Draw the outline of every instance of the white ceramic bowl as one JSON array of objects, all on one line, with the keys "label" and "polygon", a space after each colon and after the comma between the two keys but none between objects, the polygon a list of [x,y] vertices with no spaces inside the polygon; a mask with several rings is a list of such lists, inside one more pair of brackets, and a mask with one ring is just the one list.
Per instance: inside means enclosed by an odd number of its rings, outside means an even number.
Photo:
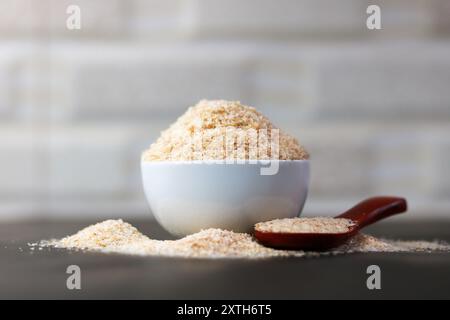
[{"label": "white ceramic bowl", "polygon": [[271,175],[261,175],[261,168],[268,166],[261,164],[223,164],[199,162],[141,162],[144,190],[151,209],[156,219],[166,230],[175,235],[182,236],[200,231],[206,228],[219,228],[241,232],[250,231],[255,223],[272,219],[296,217],[300,214],[306,199],[308,191],[310,169],[308,160],[280,160],[277,174]]}]

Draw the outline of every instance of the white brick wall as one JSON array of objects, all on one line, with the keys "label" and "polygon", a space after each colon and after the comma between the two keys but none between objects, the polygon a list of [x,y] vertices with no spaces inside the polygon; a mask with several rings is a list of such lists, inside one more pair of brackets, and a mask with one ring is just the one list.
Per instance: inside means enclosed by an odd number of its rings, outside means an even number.
[{"label": "white brick wall", "polygon": [[158,136],[162,124],[153,124],[148,126],[136,125],[132,126],[126,125],[84,125],[52,127],[50,133],[51,137],[48,142],[49,158],[49,186],[51,193],[55,196],[69,197],[73,196],[82,197],[115,197],[128,196],[140,190],[140,159],[142,151]]},{"label": "white brick wall", "polygon": [[120,196],[128,192],[128,178],[130,174],[127,166],[128,148],[131,138],[129,133],[119,129],[94,128],[94,129],[82,127],[62,129],[52,129],[49,144],[49,186],[51,193],[55,196],[83,196],[87,197]]},{"label": "white brick wall", "polygon": [[446,126],[436,128],[433,130],[429,130],[426,136],[428,156],[428,160],[430,164],[430,168],[425,174],[433,181],[432,188],[433,195],[441,201],[450,200],[450,156],[450,138],[449,125],[444,125]]},{"label": "white brick wall", "polygon": [[359,197],[372,194],[402,194],[413,199],[430,199],[436,197],[449,200],[448,167],[448,151],[450,147],[450,126],[433,122],[409,123],[390,123],[380,124],[374,121],[357,123],[345,121],[340,123],[317,123],[313,125],[304,124],[296,127],[285,127],[289,132],[299,137],[301,142],[308,148],[312,155],[312,195],[321,198],[341,199],[347,197]]},{"label": "white brick wall", "polygon": [[356,0],[333,1],[325,0],[306,0],[302,1],[290,0],[273,1],[267,0],[255,0],[245,1],[233,0],[229,1],[213,0],[208,1],[192,0],[192,12],[191,23],[192,33],[198,36],[223,36],[244,37],[255,36],[289,37],[301,35],[307,36],[314,35],[349,34],[358,33],[364,20],[364,3]]},{"label": "white brick wall", "polygon": [[[244,1],[232,0],[173,0],[169,1],[153,0],[2,0],[0,4],[0,37],[21,37],[50,36],[60,38],[96,39],[100,37],[104,39],[125,38],[130,37],[134,39],[159,41],[206,38],[247,39],[251,38],[279,40],[314,39],[344,39],[349,37],[364,38],[388,38],[411,37],[422,38],[450,33],[448,15],[450,11],[447,0],[337,0],[248,0]],[[378,4],[382,9],[382,20],[383,30],[376,33],[370,33],[365,29],[366,9],[369,4]],[[82,13],[82,30],[71,32],[66,29],[65,24],[67,16],[66,9],[68,5],[79,5]]]},{"label": "white brick wall", "polygon": [[399,119],[448,117],[450,113],[450,93],[447,86],[450,81],[450,46],[446,44],[410,44],[395,44],[348,47],[339,52],[334,52],[320,58],[319,67],[319,75],[318,112],[321,117],[359,118],[361,117],[374,119],[379,118],[391,119],[395,117]]},{"label": "white brick wall", "polygon": [[43,20],[39,19],[39,12],[45,11],[44,7],[35,5],[38,3],[31,0],[4,0],[0,2],[0,35],[4,37],[31,35],[39,30],[42,30],[48,19]]},{"label": "white brick wall", "polygon": [[125,46],[107,45],[78,47],[64,46],[53,48],[51,58],[53,111],[58,119],[134,119],[149,115],[175,115],[199,99],[219,97],[247,101],[270,111],[276,109],[282,119],[290,114],[299,112],[306,117],[324,118],[342,118],[387,119],[394,117],[414,119],[445,117],[450,116],[450,93],[447,88],[450,81],[450,45],[436,43],[418,44],[413,42],[402,44],[348,44],[340,49],[322,45],[304,46],[286,46],[198,45]]},{"label": "white brick wall", "polygon": [[374,0],[367,3],[379,5],[381,9],[382,17],[382,28],[381,32],[371,33],[375,37],[389,38],[408,37],[424,37],[432,35],[435,31],[439,20],[436,5],[439,0],[425,1],[421,0]]},{"label": "white brick wall", "polygon": [[14,76],[14,67],[16,63],[15,59],[8,54],[0,53],[0,119],[4,119],[10,116],[15,105],[14,99],[16,86]]},{"label": "white brick wall", "polygon": [[194,9],[193,2],[188,0],[174,0],[170,1],[150,0],[130,0],[133,18],[129,20],[130,33],[137,39],[153,39],[158,41],[177,40],[189,37],[191,32],[190,27],[191,13]]},{"label": "white brick wall", "polygon": [[38,192],[39,180],[41,177],[38,173],[42,169],[41,164],[38,159],[40,158],[39,150],[42,145],[42,141],[33,136],[32,128],[21,126],[7,126],[3,125],[0,129],[0,199],[5,200],[11,198],[29,198],[34,194]]},{"label": "white brick wall", "polygon": [[[108,38],[119,37],[126,34],[127,30],[126,11],[127,6],[124,1],[120,0],[2,0],[0,3],[0,36],[9,38],[16,37],[46,37],[50,36],[60,38],[65,37],[69,38],[102,37]],[[70,31],[66,28],[66,22],[68,15],[65,11],[69,5],[78,5],[81,10],[82,30]]]},{"label": "white brick wall", "polygon": [[[247,78],[250,95],[248,102],[257,106],[275,122],[282,123],[293,117],[297,119],[308,119],[316,103],[317,91],[317,73],[315,64],[311,59],[311,50],[306,50],[300,47],[294,46],[284,46],[272,48],[256,48],[251,58],[253,62]],[[259,52],[267,52],[263,55]]]},{"label": "white brick wall", "polygon": [[[54,102],[57,106],[53,111],[60,116],[71,119],[132,118],[136,119],[143,115],[162,114],[177,114],[192,103],[204,98],[222,97],[227,98],[240,97],[244,100],[245,78],[245,53],[236,52],[230,55],[219,50],[202,50],[198,48],[173,46],[165,47],[129,47],[125,49],[112,46],[94,46],[81,50],[73,50],[69,47],[55,50],[53,64],[54,75],[53,88]],[[102,56],[97,54],[103,52]]]},{"label": "white brick wall", "polygon": [[342,198],[354,196],[364,197],[372,192],[373,186],[373,182],[370,176],[373,169],[373,164],[371,160],[371,151],[373,143],[373,135],[375,131],[375,127],[368,125],[357,125],[348,123],[339,125],[318,125],[314,126],[303,125],[301,130],[292,129],[288,131],[300,138],[299,139],[306,146],[311,154],[312,167],[311,176],[311,190],[310,194],[318,197],[331,198]]},{"label": "white brick wall", "polygon": [[377,140],[372,157],[374,168],[373,174],[370,178],[374,181],[374,190],[376,193],[395,194],[402,194],[406,197],[415,198],[429,197],[432,196],[432,188],[439,182],[434,179],[430,173],[433,169],[428,152],[428,142],[424,138],[424,134],[415,130],[414,125],[407,128],[392,129],[378,134]]},{"label": "white brick wall", "polygon": [[441,35],[448,35],[450,32],[450,19],[448,19],[448,18],[450,14],[450,2],[446,0],[437,0],[435,5],[434,8],[434,12],[436,12],[437,19],[436,27],[436,31]]}]

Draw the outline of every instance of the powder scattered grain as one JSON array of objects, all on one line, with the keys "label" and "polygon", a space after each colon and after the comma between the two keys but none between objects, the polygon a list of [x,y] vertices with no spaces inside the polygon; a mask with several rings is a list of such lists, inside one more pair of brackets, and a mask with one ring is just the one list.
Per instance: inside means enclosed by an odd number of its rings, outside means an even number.
[{"label": "powder scattered grain", "polygon": [[436,242],[415,241],[411,242],[384,240],[367,235],[359,234],[342,246],[331,251],[318,253],[313,252],[278,250],[265,247],[258,243],[251,235],[218,229],[206,229],[178,240],[153,240],[140,233],[135,227],[121,220],[108,220],[88,227],[71,236],[58,240],[42,241],[36,244],[30,244],[31,247],[51,247],[121,254],[148,256],[161,256],[195,258],[258,258],[281,257],[315,257],[323,255],[333,255],[357,252],[407,252],[450,251],[450,245]]}]

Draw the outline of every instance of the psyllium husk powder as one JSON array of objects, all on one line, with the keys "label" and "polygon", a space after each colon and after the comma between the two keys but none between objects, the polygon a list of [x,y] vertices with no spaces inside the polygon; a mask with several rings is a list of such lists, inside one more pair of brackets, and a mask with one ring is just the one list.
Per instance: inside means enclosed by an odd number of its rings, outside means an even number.
[{"label": "psyllium husk powder", "polygon": [[142,161],[188,161],[211,160],[267,160],[271,159],[286,160],[304,160],[309,158],[309,154],[301,144],[292,136],[279,129],[266,117],[253,107],[244,105],[237,101],[215,100],[203,100],[191,107],[166,130],[162,132],[159,138],[142,155]]},{"label": "psyllium husk powder", "polygon": [[[287,250],[280,250],[264,247],[250,234],[240,233],[218,229],[207,229],[177,240],[155,240],[144,235],[133,226],[121,220],[108,220],[89,226],[72,235],[59,239],[43,241],[29,245],[33,248],[49,247],[62,248],[70,250],[76,250],[144,256],[158,256],[196,258],[249,258],[294,257],[316,257],[326,255],[333,255],[370,252],[425,252],[450,251],[450,245],[438,242],[416,241],[400,241],[380,239],[364,234],[359,234],[342,246],[327,252],[311,252]],[[317,228],[318,219],[312,221],[313,228]],[[282,228],[286,228],[287,221],[283,221]],[[298,224],[295,228],[309,228]],[[346,227],[342,225],[338,227]]]}]

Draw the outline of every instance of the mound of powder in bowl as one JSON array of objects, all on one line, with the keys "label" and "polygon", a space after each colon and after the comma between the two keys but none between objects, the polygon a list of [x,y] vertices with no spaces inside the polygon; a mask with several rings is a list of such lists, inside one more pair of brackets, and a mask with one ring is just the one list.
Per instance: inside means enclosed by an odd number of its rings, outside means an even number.
[{"label": "mound of powder in bowl", "polygon": [[243,105],[237,101],[213,100],[203,100],[194,106],[189,108],[181,117],[166,130],[162,132],[160,137],[144,152],[142,157],[143,161],[186,161],[234,159],[239,160],[265,160],[269,159],[290,160],[301,160],[310,158],[307,152],[295,138],[285,133],[273,125],[267,118],[252,107]]}]

